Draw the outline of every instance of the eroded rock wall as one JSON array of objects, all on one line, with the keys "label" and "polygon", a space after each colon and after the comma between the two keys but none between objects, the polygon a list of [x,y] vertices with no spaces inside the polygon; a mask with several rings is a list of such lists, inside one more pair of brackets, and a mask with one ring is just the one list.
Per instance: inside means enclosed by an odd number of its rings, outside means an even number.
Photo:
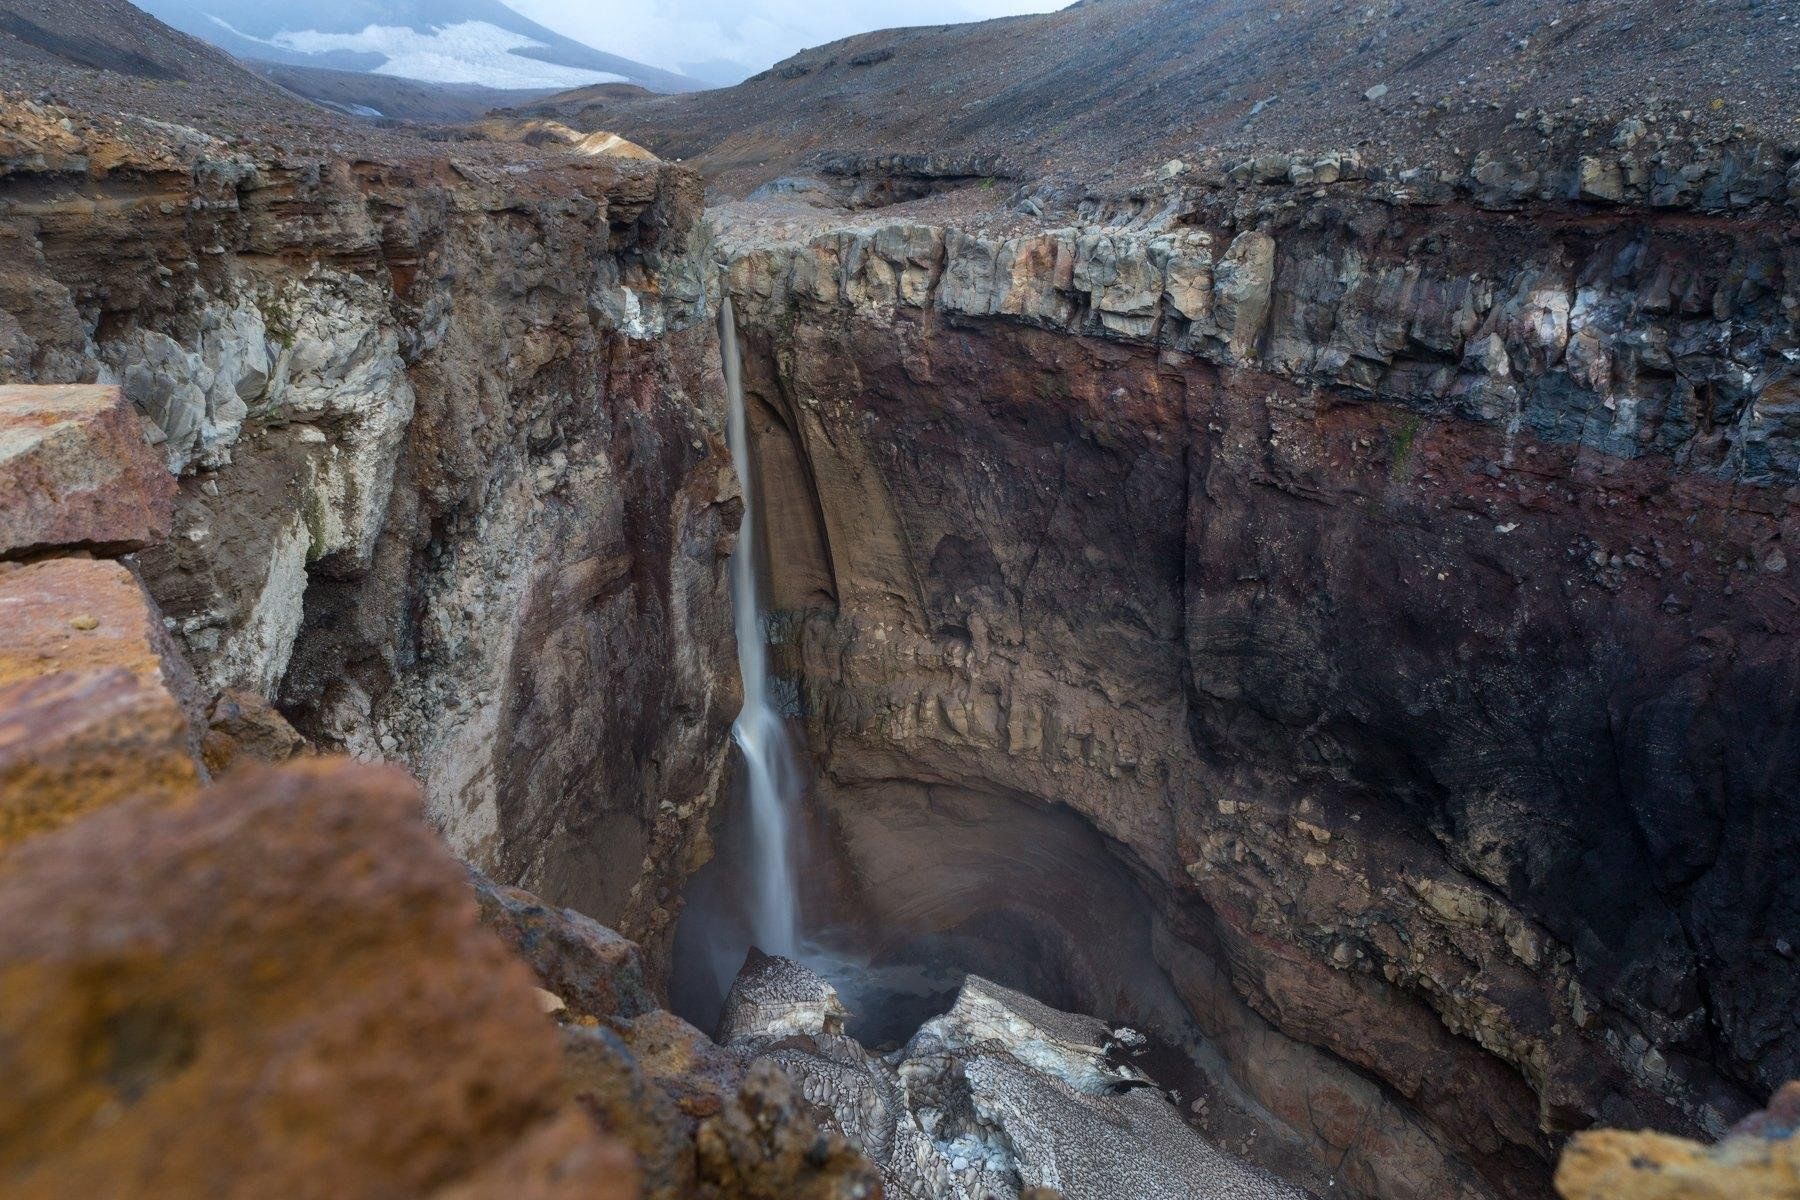
[{"label": "eroded rock wall", "polygon": [[[1091,822],[1138,879],[1156,924],[1156,958],[1269,1134],[1256,1154],[1303,1153],[1307,1183],[1386,1197],[1544,1196],[1559,1138],[1596,1120],[1718,1132],[1798,1068],[1790,937],[1800,913],[1791,873],[1800,760],[1793,590],[1797,272],[1781,207],[1736,216],[1550,203],[1520,209],[1349,188],[1261,206],[1227,195],[1127,224],[1061,228],[1018,218],[988,229],[868,219],[759,224],[754,210],[719,214],[746,340],[773,574],[827,814],[849,826],[888,805],[914,825],[933,819],[935,794],[1067,807]],[[1092,990],[1053,1001],[1109,1014],[1126,997]],[[1046,907],[1079,903],[1080,880],[1045,879]]]},{"label": "eroded rock wall", "polygon": [[344,151],[278,148],[144,119],[99,117],[22,101],[6,107],[0,180],[0,227],[7,241],[0,377],[20,382],[114,381],[138,407],[179,486],[172,539],[143,553],[138,566],[207,692],[240,689],[275,700],[315,742],[406,765],[423,778],[434,816],[457,852],[503,879],[527,884],[657,944],[705,822],[687,819],[715,796],[736,689],[722,559],[737,521],[736,487],[721,440],[716,340],[704,310],[697,179],[664,164],[523,155],[478,145],[448,156],[435,147],[392,141]]}]

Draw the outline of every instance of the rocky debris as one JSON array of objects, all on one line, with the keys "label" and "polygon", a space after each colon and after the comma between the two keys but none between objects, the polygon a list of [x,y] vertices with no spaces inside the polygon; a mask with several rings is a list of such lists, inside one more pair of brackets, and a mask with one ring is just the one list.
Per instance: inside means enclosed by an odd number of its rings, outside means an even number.
[{"label": "rocky debris", "polygon": [[809,165],[818,173],[816,177],[832,194],[831,204],[849,209],[874,209],[946,192],[973,187],[985,191],[994,189],[999,183],[1017,179],[1021,173],[1019,166],[998,155],[902,154],[885,155],[828,153],[817,156]]},{"label": "rocky debris", "polygon": [[202,755],[208,771],[217,776],[239,762],[256,762],[272,765],[284,762],[306,752],[306,741],[269,702],[256,693],[228,689],[215,699],[207,714],[207,731],[202,742]]},{"label": "rocky debris", "polygon": [[[1606,147],[1621,119],[1643,121],[1645,134],[1710,143],[1747,131],[1777,144],[1790,142],[1800,78],[1791,68],[1796,35],[1783,5],[1723,3],[1682,10],[1680,21],[1649,19],[1640,0],[1585,0],[1576,12],[1556,0],[1424,5],[1393,0],[1354,6],[1315,0],[1274,8],[1248,0],[1199,5],[1180,0],[1110,0],[1009,21],[874,32],[808,50],[737,87],[677,97],[645,97],[610,108],[593,119],[663,153],[701,164],[719,192],[737,198],[822,156],[877,160],[929,149],[940,159],[1006,158],[1028,179],[1091,195],[1141,199],[1158,166],[1178,156],[1204,172],[1234,160],[1341,146],[1362,146],[1372,159],[1402,158],[1429,177],[1455,172],[1471,147],[1524,160],[1567,131],[1593,149]],[[536,101],[531,108],[582,124],[581,100]]]},{"label": "rocky debris", "polygon": [[792,959],[766,954],[752,947],[732,987],[720,1019],[717,1041],[728,1046],[746,1045],[759,1046],[795,1035],[843,1035],[847,1011],[835,991],[810,969]]},{"label": "rocky debris", "polygon": [[883,1194],[880,1176],[861,1151],[832,1128],[821,1128],[812,1106],[806,1105],[785,1073],[769,1063],[757,1063],[750,1067],[735,1104],[700,1128],[697,1147],[702,1178],[723,1194],[753,1200],[870,1200]]},{"label": "rocky debris", "polygon": [[1800,1083],[1790,1083],[1777,1093],[1766,1109],[1743,1120],[1715,1145],[1708,1146],[1686,1139],[1650,1132],[1594,1131],[1576,1135],[1564,1152],[1556,1177],[1557,1190],[1565,1200],[1793,1200],[1800,1195]]},{"label": "rocky debris", "polygon": [[[178,809],[132,800],[15,849],[0,868],[0,1010],[0,1173],[9,1197],[165,1196],[500,1197],[523,1179],[537,1196],[629,1196],[622,1160],[583,1122],[570,1123],[560,1105],[557,1038],[532,1001],[530,974],[478,921],[464,873],[421,819],[418,789],[398,771],[323,760],[240,773]],[[568,1171],[605,1168],[612,1177],[571,1179]]]},{"label": "rocky debris", "polygon": [[793,960],[753,954],[732,989],[722,1020],[727,1046],[781,1067],[798,1082],[800,1095],[880,1165],[888,1195],[979,1200],[1040,1194],[1046,1188],[1076,1200],[1208,1196],[1229,1200],[1302,1200],[1304,1194],[1212,1147],[1188,1126],[1167,1096],[1129,1059],[1144,1038],[1094,1019],[1063,1013],[978,977],[968,977],[950,1011],[925,1023],[903,1049],[879,1059],[843,1033],[843,1005],[831,985]]},{"label": "rocky debris", "polygon": [[646,1200],[812,1197],[816,1200],[855,1200],[872,1194],[873,1167],[794,1100],[789,1084],[768,1068],[747,1073],[743,1056],[720,1047],[687,1022],[659,1007],[646,986],[639,947],[573,910],[552,908],[521,889],[500,887],[476,873],[470,873],[483,920],[532,967],[541,986],[540,998],[563,1028],[563,1091],[604,1131],[631,1147]]},{"label": "rocky debris", "polygon": [[157,609],[131,571],[119,562],[59,557],[25,565],[0,564],[0,849],[134,794],[166,801],[189,795],[202,780],[182,665],[167,644]]},{"label": "rocky debris", "polygon": [[0,386],[0,558],[56,547],[118,553],[139,549],[168,536],[175,484],[148,446],[138,417],[116,388],[93,386]]}]

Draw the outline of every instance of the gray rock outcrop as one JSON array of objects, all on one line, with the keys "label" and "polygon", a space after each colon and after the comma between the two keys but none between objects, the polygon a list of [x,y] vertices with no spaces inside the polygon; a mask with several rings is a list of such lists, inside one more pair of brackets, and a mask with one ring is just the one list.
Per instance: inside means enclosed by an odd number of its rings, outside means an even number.
[{"label": "gray rock outcrop", "polygon": [[887,1194],[912,1200],[1014,1200],[1036,1188],[1051,1189],[1071,1200],[1192,1200],[1305,1200],[1302,1193],[1209,1144],[1185,1122],[1171,1100],[1131,1059],[1144,1045],[1143,1035],[1090,1018],[1064,1013],[977,976],[967,977],[951,1010],[925,1023],[902,1049],[876,1057],[844,1032],[845,1009],[830,983],[798,961],[752,953],[727,1000],[719,1041],[748,1057],[772,1061],[797,1081],[802,1096],[880,1167]]}]

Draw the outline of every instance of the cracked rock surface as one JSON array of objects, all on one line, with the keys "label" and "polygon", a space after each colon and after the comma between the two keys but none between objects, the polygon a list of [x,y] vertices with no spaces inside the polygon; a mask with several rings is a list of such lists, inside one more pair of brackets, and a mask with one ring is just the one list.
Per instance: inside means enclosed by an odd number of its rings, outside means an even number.
[{"label": "cracked rock surface", "polygon": [[1054,1009],[978,976],[967,977],[951,1010],[926,1022],[904,1047],[879,1057],[844,1033],[845,1009],[832,985],[799,961],[753,952],[726,1001],[719,1040],[740,1053],[776,1064],[797,1081],[802,1097],[879,1166],[887,1194],[919,1200],[1011,1200],[1047,1188],[1073,1200],[1109,1200],[1123,1195],[1151,1200],[1302,1200],[1306,1194],[1216,1148],[1185,1123],[1169,1097],[1131,1060],[1144,1041],[1135,1031]]}]

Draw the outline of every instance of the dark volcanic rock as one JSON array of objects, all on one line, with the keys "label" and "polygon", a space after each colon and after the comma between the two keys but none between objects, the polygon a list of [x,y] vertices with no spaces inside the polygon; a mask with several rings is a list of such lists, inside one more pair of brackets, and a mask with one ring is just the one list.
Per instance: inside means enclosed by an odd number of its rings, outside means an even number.
[{"label": "dark volcanic rock", "polygon": [[11,250],[0,264],[0,380],[44,384],[113,379],[160,433],[163,456],[179,477],[172,538],[142,553],[142,575],[209,696],[232,690],[261,695],[317,746],[412,766],[451,845],[477,867],[619,926],[660,955],[678,883],[707,854],[704,817],[716,795],[736,693],[723,562],[736,521],[736,485],[724,452],[715,336],[704,314],[699,180],[681,168],[486,143],[439,144],[370,132],[346,142],[325,116],[270,145],[235,108],[191,115],[199,127],[108,112],[90,79],[83,108],[13,98],[0,105],[0,230]]},{"label": "dark volcanic rock", "polygon": [[[872,32],[807,50],[734,88],[630,101],[589,112],[580,92],[532,104],[533,112],[620,132],[667,156],[699,162],[725,193],[740,197],[764,182],[826,163],[862,158],[865,192],[917,184],[902,162],[1006,159],[1011,168],[962,172],[966,180],[1049,177],[1074,190],[1135,191],[1161,171],[1219,170],[1245,160],[1279,160],[1282,183],[1299,153],[1300,182],[1336,182],[1337,169],[1315,174],[1309,164],[1333,149],[1360,147],[1365,158],[1462,172],[1477,147],[1498,163],[1541,159],[1544,139],[1574,132],[1602,154],[1615,139],[1644,163],[1672,141],[1701,147],[1738,127],[1789,140],[1800,84],[1791,67],[1792,29],[1779,4],[1646,5],[1645,0],[1585,0],[1576,12],[1556,0],[1444,0],[1440,3],[1228,0],[1104,0],[1006,20]],[[1568,183],[1568,195],[1598,187],[1603,199],[1625,172],[1615,154]]]},{"label": "dark volcanic rock", "polygon": [[[1052,900],[984,893],[985,921],[951,904],[886,905],[879,889],[850,908],[885,946],[960,937],[965,968],[1047,947],[1034,977],[1058,1006],[1120,1017],[1223,1058],[1253,1106],[1221,1087],[1203,1099],[1265,1124],[1257,1153],[1302,1150],[1321,1166],[1301,1180],[1366,1196],[1543,1196],[1557,1138],[1597,1120],[1718,1132],[1796,1069],[1792,941],[1800,742],[1787,715],[1800,691],[1791,567],[1800,463],[1789,402],[1796,272],[1763,216],[1701,221],[1626,208],[1597,219],[1553,203],[1509,215],[1407,199],[1374,188],[1268,209],[1245,229],[1204,197],[1140,225],[835,220],[749,207],[725,226],[772,536],[772,588],[823,777],[819,794],[854,880],[886,879],[882,856],[911,830],[981,829],[1024,799],[1085,816],[1142,889],[1159,966],[1111,972]],[[962,844],[914,863],[935,872],[963,855]],[[1186,1015],[1155,1003],[1167,983],[1186,999]],[[1027,856],[1042,879],[1073,877]]]}]

